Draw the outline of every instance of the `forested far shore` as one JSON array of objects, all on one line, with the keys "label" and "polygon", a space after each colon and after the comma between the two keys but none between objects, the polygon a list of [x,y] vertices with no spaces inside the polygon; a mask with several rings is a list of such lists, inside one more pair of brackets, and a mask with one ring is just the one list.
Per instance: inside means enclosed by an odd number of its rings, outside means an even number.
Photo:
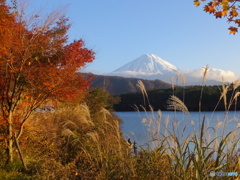
[{"label": "forested far shore", "polygon": [[[168,103],[169,98],[173,95],[177,97],[185,104],[189,111],[199,111],[199,100],[202,95],[201,103],[201,111],[223,111],[227,108],[230,110],[236,110],[240,109],[239,99],[236,99],[234,103],[230,107],[225,107],[224,102],[225,97],[228,101],[234,94],[232,93],[233,85],[229,85],[229,93],[225,96],[222,96],[222,86],[197,86],[177,87],[166,89],[159,89],[147,91],[147,96],[143,96],[142,92],[122,94],[118,96],[120,100],[119,103],[114,105],[114,111],[135,111],[137,106],[139,111],[143,111],[145,107],[147,111],[150,110],[149,104],[155,111],[160,110],[168,110]],[[201,90],[202,94],[201,96]]]}]

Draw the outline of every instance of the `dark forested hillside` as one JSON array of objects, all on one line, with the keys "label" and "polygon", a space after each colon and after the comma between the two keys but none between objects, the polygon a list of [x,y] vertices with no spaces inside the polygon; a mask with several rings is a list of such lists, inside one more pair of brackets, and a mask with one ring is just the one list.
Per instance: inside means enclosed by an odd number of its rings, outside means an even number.
[{"label": "dark forested hillside", "polygon": [[[181,100],[182,100],[187,107],[189,111],[199,111],[199,102],[202,90],[202,86],[188,86],[184,87],[180,86],[175,86],[173,90],[171,85],[160,80],[145,80],[134,78],[126,78],[115,76],[107,76],[88,74],[82,74],[86,77],[88,77],[92,88],[97,87],[103,89],[107,91],[112,95],[119,97],[120,100],[119,103],[114,105],[114,111],[134,111],[136,106],[138,107],[142,106],[149,110],[149,105],[147,99],[145,102],[142,94],[137,86],[138,81],[141,80],[143,83],[148,93],[148,96],[151,107],[155,110],[167,110],[168,102],[169,98],[173,95],[177,96]],[[223,99],[222,97],[220,101],[222,90],[222,86],[204,86],[203,89],[201,101],[201,111],[225,110]],[[232,94],[232,86],[229,86],[228,91],[226,98],[228,104],[230,99],[235,94]],[[239,99],[235,107],[235,100],[232,104],[230,110],[240,109]],[[138,109],[141,110],[141,108]]]},{"label": "dark forested hillside", "polygon": [[[189,111],[199,111],[199,102],[202,86],[190,86],[185,88],[181,87],[175,87],[174,91],[174,95],[183,101],[187,107]],[[220,100],[219,104],[218,104],[221,94],[221,86],[205,86],[203,90],[201,108],[202,111],[213,111],[218,103],[216,110],[224,110],[224,105],[223,100]],[[144,101],[142,93],[129,93],[120,95],[120,99],[121,99],[120,103],[115,105],[114,108],[117,111],[134,111],[135,105],[140,107],[141,105],[149,109],[148,101],[146,99],[146,105],[144,105]],[[171,95],[173,95],[173,89],[159,89],[157,90],[148,91],[148,96],[151,106],[156,110],[167,110],[167,102]],[[231,90],[227,96],[227,100],[229,100],[231,96]],[[240,109],[240,104],[238,100],[236,109]],[[231,106],[231,110],[235,110],[235,103]],[[141,108],[138,109],[141,110]]]},{"label": "dark forested hillside", "polygon": [[[127,78],[115,76],[108,76],[89,74],[85,74],[86,77],[92,77],[90,78],[89,78],[91,83],[91,87],[98,87],[107,90],[110,94],[115,95],[117,95],[127,93],[138,92],[140,91],[138,87],[136,85],[137,83],[140,79],[134,78]],[[160,80],[145,80],[141,79],[141,81],[144,83],[145,87],[147,90],[162,89],[166,89],[171,87],[171,85]]]}]

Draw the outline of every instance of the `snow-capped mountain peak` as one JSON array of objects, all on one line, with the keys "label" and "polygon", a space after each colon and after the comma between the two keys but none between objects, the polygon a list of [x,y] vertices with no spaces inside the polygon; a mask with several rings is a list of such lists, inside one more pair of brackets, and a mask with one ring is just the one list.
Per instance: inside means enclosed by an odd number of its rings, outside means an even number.
[{"label": "snow-capped mountain peak", "polygon": [[138,74],[138,73],[147,75],[158,74],[162,74],[167,72],[170,73],[175,73],[179,71],[179,69],[175,66],[166,61],[159,57],[153,54],[146,54],[130,62],[119,68],[114,71],[113,70],[113,74],[117,74],[125,72],[126,73]]},{"label": "snow-capped mountain peak", "polygon": [[[132,77],[153,80],[158,79],[166,82],[171,83],[173,77],[177,77],[179,75],[184,76],[186,80],[186,84],[191,85],[200,85],[202,82],[203,73],[203,69],[201,68],[193,70],[181,70],[175,66],[159,57],[153,54],[145,54],[134,60],[128,63],[117,69],[108,75],[127,77]],[[232,82],[236,80],[237,79],[234,73],[230,71],[226,71],[219,69],[209,68],[208,74],[206,80],[209,81],[208,85],[219,84],[220,81],[220,84],[223,76],[225,80],[227,82]]]}]

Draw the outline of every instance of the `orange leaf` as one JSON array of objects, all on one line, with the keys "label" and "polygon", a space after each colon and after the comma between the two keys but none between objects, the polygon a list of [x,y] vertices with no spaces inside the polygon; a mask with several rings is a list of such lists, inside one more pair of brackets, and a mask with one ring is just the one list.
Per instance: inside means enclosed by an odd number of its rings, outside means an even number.
[{"label": "orange leaf", "polygon": [[204,8],[204,11],[211,13],[210,14],[215,12],[216,11],[214,7],[215,6],[207,6],[207,4]]},{"label": "orange leaf", "polygon": [[214,14],[216,18],[222,18],[222,11],[219,11]]},{"label": "orange leaf", "polygon": [[221,3],[217,2],[213,2],[213,6],[215,7],[219,5]]},{"label": "orange leaf", "polygon": [[233,17],[237,17],[238,16],[238,12],[234,9],[230,12],[230,16]]},{"label": "orange leaf", "polygon": [[222,16],[227,16],[228,10],[222,10],[224,11],[220,11],[222,12]]},{"label": "orange leaf", "polygon": [[240,26],[240,19],[236,19],[235,21],[236,25],[237,23],[239,28]]},{"label": "orange leaf", "polygon": [[232,27],[228,28],[230,30],[230,34],[236,34],[238,32],[238,28],[230,26]]}]

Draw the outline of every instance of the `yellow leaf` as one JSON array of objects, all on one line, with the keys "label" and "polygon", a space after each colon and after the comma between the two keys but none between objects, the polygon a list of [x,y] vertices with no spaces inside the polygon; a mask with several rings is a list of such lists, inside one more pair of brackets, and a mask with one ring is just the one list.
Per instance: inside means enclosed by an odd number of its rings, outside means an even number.
[{"label": "yellow leaf", "polygon": [[201,3],[197,0],[196,0],[192,3],[196,6],[199,6]]},{"label": "yellow leaf", "polygon": [[228,0],[222,0],[221,4],[222,6],[223,7],[229,6],[227,5],[229,4]]}]

